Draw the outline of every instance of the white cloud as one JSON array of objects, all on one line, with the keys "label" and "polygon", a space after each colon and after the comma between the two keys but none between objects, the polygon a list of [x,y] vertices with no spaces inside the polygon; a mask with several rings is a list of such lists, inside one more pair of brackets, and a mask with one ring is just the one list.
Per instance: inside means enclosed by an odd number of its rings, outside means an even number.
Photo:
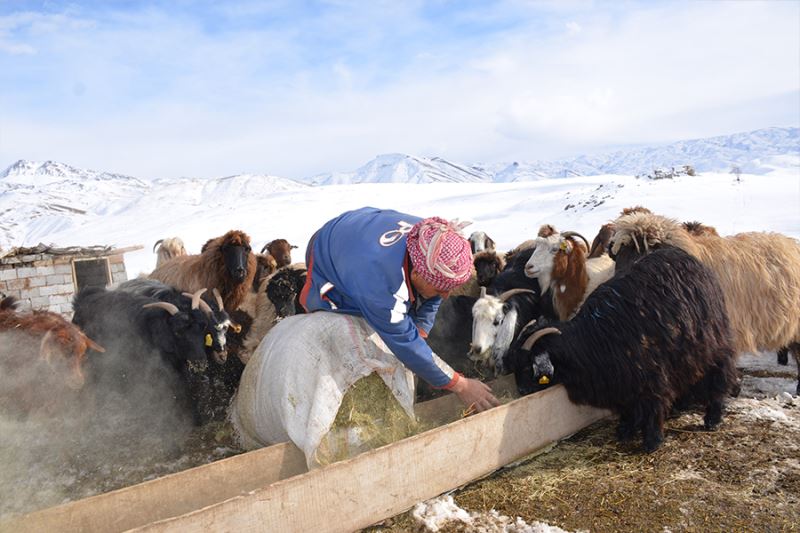
[{"label": "white cloud", "polygon": [[565,24],[567,25],[566,26],[567,30],[570,35],[574,35],[579,33],[582,31],[582,27],[576,22],[574,21],[570,21]]}]

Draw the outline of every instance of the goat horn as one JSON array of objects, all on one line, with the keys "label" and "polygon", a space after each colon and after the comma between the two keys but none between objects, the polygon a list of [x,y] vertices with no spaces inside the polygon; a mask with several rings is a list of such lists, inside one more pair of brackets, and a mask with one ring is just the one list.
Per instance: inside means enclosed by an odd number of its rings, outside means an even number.
[{"label": "goat horn", "polygon": [[261,250],[260,253],[263,254],[267,251],[268,248],[270,243],[268,243],[264,245]]},{"label": "goat horn", "polygon": [[530,351],[535,342],[545,335],[552,334],[561,334],[560,330],[554,327],[547,327],[537,331],[528,338],[522,345],[522,349],[526,351]]},{"label": "goat horn", "polygon": [[480,292],[480,298],[485,298],[487,294],[487,288],[484,286],[482,286]]},{"label": "goat horn", "polygon": [[299,247],[296,245],[290,245],[290,249],[295,249]]},{"label": "goat horn", "polygon": [[223,300],[219,291],[216,287],[212,289],[213,296],[214,295],[220,311],[224,310]]},{"label": "goat horn", "polygon": [[582,240],[583,240],[586,246],[587,254],[591,247],[586,238],[580,234],[576,232],[572,231],[566,231],[562,233],[561,232],[561,237],[565,239],[571,237],[578,237]]},{"label": "goat horn", "polygon": [[154,252],[155,254],[157,246],[163,242],[163,239],[159,239],[159,240],[155,242],[153,249],[153,254]]},{"label": "goat horn", "polygon": [[211,308],[204,300],[200,299],[199,302],[199,306],[202,311],[209,317],[211,317],[213,312]]},{"label": "goat horn", "polygon": [[53,330],[48,330],[42,338],[40,344],[40,356],[50,365],[52,355],[51,344],[54,340]]},{"label": "goat horn", "polygon": [[142,308],[161,308],[169,312],[173,316],[179,312],[179,309],[173,304],[166,302],[156,302],[152,303],[144,304]]},{"label": "goat horn", "polygon": [[97,352],[98,352],[102,353],[106,351],[105,349],[90,338],[89,337],[84,335],[87,343],[88,347]]},{"label": "goat horn", "polygon": [[192,309],[196,309],[199,307],[201,300],[201,295],[207,290],[206,288],[202,288],[192,294]]},{"label": "goat horn", "polygon": [[535,294],[535,291],[530,289],[516,288],[503,292],[499,297],[501,301],[505,302],[512,296],[523,293],[528,293]]}]

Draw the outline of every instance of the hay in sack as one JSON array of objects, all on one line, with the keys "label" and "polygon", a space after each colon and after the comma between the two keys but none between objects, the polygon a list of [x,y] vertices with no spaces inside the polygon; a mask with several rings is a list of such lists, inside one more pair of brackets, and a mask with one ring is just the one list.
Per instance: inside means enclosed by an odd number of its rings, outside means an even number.
[{"label": "hay in sack", "polygon": [[[325,312],[288,317],[274,327],[257,348],[245,369],[231,411],[231,420],[242,446],[251,449],[290,440],[304,452],[309,469],[324,465],[403,438],[418,431],[413,409],[414,395],[414,377],[389,350],[377,334],[359,317]],[[447,365],[437,358],[437,364]]]}]

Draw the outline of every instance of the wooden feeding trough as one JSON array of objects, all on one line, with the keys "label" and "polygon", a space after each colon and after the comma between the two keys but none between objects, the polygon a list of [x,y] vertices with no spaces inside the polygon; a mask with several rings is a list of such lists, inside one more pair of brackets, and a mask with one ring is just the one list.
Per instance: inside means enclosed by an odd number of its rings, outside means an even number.
[{"label": "wooden feeding trough", "polygon": [[[281,443],[115,491],[20,516],[0,524],[0,531],[27,532],[58,531],[255,531],[353,531],[403,512],[418,502],[429,499],[477,479],[565,437],[608,415],[607,411],[571,404],[561,385],[467,418],[460,418],[461,404],[453,394],[417,405],[419,419],[436,424],[454,420],[439,427],[325,467],[308,471],[303,453],[291,443]],[[496,381],[492,389],[498,394],[512,394],[513,378],[509,376]]]}]

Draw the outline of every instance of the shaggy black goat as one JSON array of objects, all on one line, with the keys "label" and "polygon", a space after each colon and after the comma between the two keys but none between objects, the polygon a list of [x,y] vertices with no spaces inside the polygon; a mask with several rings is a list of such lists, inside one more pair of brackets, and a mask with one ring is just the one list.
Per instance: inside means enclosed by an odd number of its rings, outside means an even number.
[{"label": "shaggy black goat", "polygon": [[81,290],[73,299],[73,322],[94,339],[98,339],[106,349],[104,356],[89,358],[87,372],[94,387],[122,395],[153,386],[153,380],[172,388],[174,397],[192,412],[195,425],[203,422],[193,402],[197,395],[193,389],[196,382],[194,376],[202,373],[207,365],[204,338],[208,323],[207,315],[197,308],[182,312],[175,305],[152,298],[126,292],[92,287]]},{"label": "shaggy black goat", "polygon": [[156,300],[172,303],[182,311],[189,311],[194,308],[199,308],[206,313],[209,325],[204,341],[209,358],[218,364],[224,364],[227,357],[226,334],[229,328],[234,325],[223,306],[221,296],[217,288],[213,290],[214,299],[205,299],[204,289],[193,295],[184,293],[157,280],[145,278],[136,278],[119,284],[115,289],[158,299]]},{"label": "shaggy black goat", "polygon": [[733,339],[726,312],[723,294],[716,276],[690,255],[678,249],[668,247],[653,252],[632,265],[627,274],[614,278],[594,290],[572,321],[555,323],[555,327],[534,328],[534,333],[511,349],[503,365],[506,370],[513,370],[521,395],[533,392],[539,384],[553,379],[564,384],[572,402],[611,409],[620,415],[617,435],[620,440],[629,440],[642,430],[644,450],[655,451],[663,441],[663,422],[676,400],[689,398],[706,405],[705,428],[711,431],[721,420],[725,397],[736,384]]}]

